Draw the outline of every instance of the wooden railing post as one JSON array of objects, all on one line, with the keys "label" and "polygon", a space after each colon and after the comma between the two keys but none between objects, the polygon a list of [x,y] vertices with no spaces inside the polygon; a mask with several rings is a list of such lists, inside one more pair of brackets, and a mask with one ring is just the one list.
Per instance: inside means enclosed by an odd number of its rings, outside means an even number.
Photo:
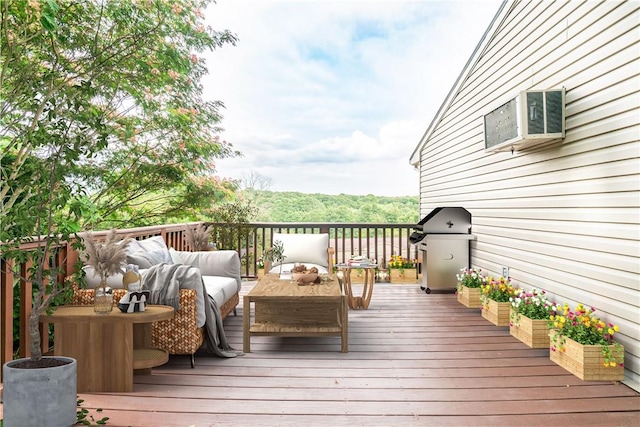
[{"label": "wooden railing post", "polygon": [[28,323],[28,319],[31,313],[33,295],[31,282],[25,279],[28,275],[28,271],[31,266],[31,262],[27,262],[20,266],[20,277],[18,278],[19,286],[20,303],[19,316],[19,341],[20,343],[18,356],[23,357],[30,357],[30,347],[28,344],[30,341],[30,335]]},{"label": "wooden railing post", "polygon": [[[14,283],[12,271],[14,265],[12,260],[0,259],[0,350],[0,366],[13,359],[13,302],[14,296],[13,289]],[[0,382],[2,379],[2,374],[0,371]]]}]

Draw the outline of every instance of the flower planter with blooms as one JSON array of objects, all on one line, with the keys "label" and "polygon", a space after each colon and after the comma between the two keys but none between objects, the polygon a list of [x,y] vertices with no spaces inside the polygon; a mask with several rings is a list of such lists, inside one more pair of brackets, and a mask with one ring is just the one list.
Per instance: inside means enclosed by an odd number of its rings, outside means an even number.
[{"label": "flower planter with blooms", "polygon": [[417,259],[410,259],[404,258],[399,255],[393,255],[387,265],[389,269],[390,279],[391,283],[417,283]]},{"label": "flower planter with blooms", "polygon": [[550,315],[555,314],[553,310],[553,304],[547,299],[545,291],[538,291],[534,289],[528,292],[522,289],[519,294],[510,298],[511,309],[510,314],[510,334],[532,348],[549,348],[549,328],[548,323]]},{"label": "flower planter with blooms", "polygon": [[480,295],[480,289],[481,285],[485,284],[487,280],[487,276],[482,273],[481,269],[474,269],[462,268],[460,274],[457,274],[457,301],[459,302],[468,308],[481,308]]},{"label": "flower planter with blooms", "polygon": [[624,347],[614,340],[615,333],[619,332],[619,327],[611,323],[607,324],[594,314],[595,308],[586,309],[582,304],[577,305],[575,311],[571,311],[566,303],[564,305],[555,307],[557,314],[550,316],[549,322],[551,343],[550,344],[550,357],[552,361],[583,380],[596,381],[621,381],[624,377]]},{"label": "flower planter with blooms", "polygon": [[520,290],[513,287],[508,278],[501,277],[500,279],[489,278],[487,284],[481,285],[480,290],[480,300],[482,304],[482,317],[486,319],[497,326],[509,326],[509,320],[511,303],[509,302],[510,298],[518,294]]},{"label": "flower planter with blooms", "polygon": [[256,262],[257,278],[260,279],[263,277],[264,277],[265,272],[264,271],[264,262],[263,258],[259,258]]}]

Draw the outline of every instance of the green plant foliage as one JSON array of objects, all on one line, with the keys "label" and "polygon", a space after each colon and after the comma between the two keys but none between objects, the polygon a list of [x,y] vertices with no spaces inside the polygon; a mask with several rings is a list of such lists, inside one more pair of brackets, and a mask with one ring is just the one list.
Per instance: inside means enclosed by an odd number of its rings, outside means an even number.
[{"label": "green plant foliage", "polygon": [[217,227],[213,238],[218,249],[235,248],[240,243],[247,241],[249,234],[253,232],[253,228],[247,225],[249,223],[255,220],[257,209],[250,199],[240,196],[229,202],[214,207],[205,211],[208,219],[214,222],[227,224],[229,226],[223,227]]},{"label": "green plant foliage", "polygon": [[[211,202],[223,200],[235,191],[236,183],[216,178],[214,160],[239,155],[230,144],[218,138],[221,102],[203,99],[201,79],[207,71],[202,53],[236,42],[235,36],[227,31],[214,31],[205,25],[203,11],[212,1],[153,2],[119,1],[78,2],[6,0],[0,9],[2,32],[0,39],[0,125],[1,157],[12,155],[11,165],[3,165],[0,188],[5,210],[29,197],[28,170],[48,158],[55,156],[57,183],[63,190],[56,210],[80,217],[86,228],[107,220],[104,228],[155,223],[157,219],[180,215],[186,210],[210,206]],[[22,209],[25,216],[34,216]]]},{"label": "green plant foliage", "polygon": [[469,288],[479,288],[483,285],[488,282],[488,277],[483,273],[481,269],[475,269],[463,268],[460,273],[456,275],[457,279],[457,290],[460,291],[462,286]]},{"label": "green plant foliage", "polygon": [[275,240],[270,248],[265,251],[263,255],[263,258],[272,262],[278,262],[280,265],[280,273],[282,270],[282,264],[286,257],[284,254],[284,247],[283,242],[279,240]]},{"label": "green plant foliage", "polygon": [[[83,404],[85,400],[77,398],[77,404],[78,408],[76,425],[97,426],[106,425],[110,417],[104,417],[100,419],[95,419],[94,415],[91,415],[88,409],[82,407],[82,402]],[[97,408],[95,412],[100,413],[103,411],[101,408]]]}]

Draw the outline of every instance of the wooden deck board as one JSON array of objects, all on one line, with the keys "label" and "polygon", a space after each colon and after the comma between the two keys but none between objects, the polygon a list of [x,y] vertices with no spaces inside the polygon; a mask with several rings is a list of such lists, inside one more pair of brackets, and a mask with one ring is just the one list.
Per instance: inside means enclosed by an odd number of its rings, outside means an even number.
[{"label": "wooden deck board", "polygon": [[[188,356],[172,356],[168,364],[153,370],[152,376],[136,376],[134,392],[121,394],[80,394],[86,408],[102,408],[110,426],[326,426],[538,426],[561,425],[604,426],[638,426],[640,422],[640,394],[621,383],[582,381],[551,362],[547,349],[531,349],[510,336],[507,328],[495,327],[480,316],[479,310],[468,309],[457,303],[454,295],[422,293],[417,285],[376,285],[369,310],[351,310],[349,314],[349,353],[340,353],[340,339],[335,337],[252,337],[252,353],[232,359],[197,356],[195,369],[191,369]],[[242,348],[242,307],[238,308],[238,316],[225,319],[227,337],[235,348]],[[245,285],[243,294],[249,291],[251,285]]]}]

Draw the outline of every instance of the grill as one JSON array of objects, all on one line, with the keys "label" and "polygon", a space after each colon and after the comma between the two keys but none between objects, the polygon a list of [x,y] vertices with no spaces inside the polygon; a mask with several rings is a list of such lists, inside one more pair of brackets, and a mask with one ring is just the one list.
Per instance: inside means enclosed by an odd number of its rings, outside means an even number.
[{"label": "grill", "polygon": [[417,224],[410,238],[410,242],[416,245],[422,255],[423,279],[421,287],[428,295],[432,290],[455,291],[457,280],[456,276],[462,268],[470,268],[470,242],[476,238],[471,232],[471,214],[465,209],[461,207],[440,207],[434,209]]}]

